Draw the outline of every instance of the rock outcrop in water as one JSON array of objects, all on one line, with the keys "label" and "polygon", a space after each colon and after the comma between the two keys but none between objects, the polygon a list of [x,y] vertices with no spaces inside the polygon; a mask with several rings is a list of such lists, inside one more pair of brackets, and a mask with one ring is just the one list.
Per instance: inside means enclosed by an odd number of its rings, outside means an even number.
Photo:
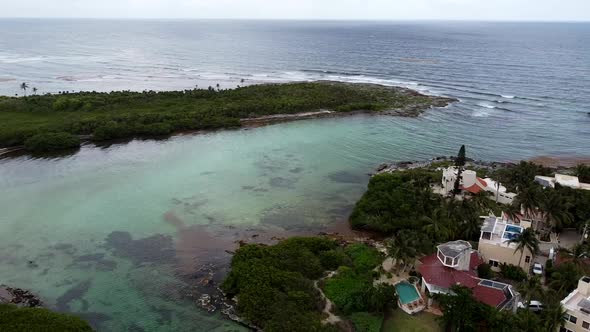
[{"label": "rock outcrop in water", "polygon": [[30,292],[30,291],[18,288],[12,288],[4,285],[0,285],[0,304],[14,304],[20,307],[39,307],[44,306],[40,298]]}]

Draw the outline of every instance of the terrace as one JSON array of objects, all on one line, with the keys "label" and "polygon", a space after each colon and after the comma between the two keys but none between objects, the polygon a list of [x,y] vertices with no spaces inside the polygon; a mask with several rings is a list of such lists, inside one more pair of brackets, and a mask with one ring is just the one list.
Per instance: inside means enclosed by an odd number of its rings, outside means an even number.
[{"label": "terrace", "polygon": [[485,217],[481,230],[480,242],[483,242],[506,247],[516,246],[509,243],[509,241],[515,238],[524,231],[524,227],[523,226],[515,224],[501,218],[493,216]]},{"label": "terrace", "polygon": [[573,291],[563,300],[561,302],[565,309],[571,311],[580,312],[586,315],[590,318],[590,294],[588,285],[590,284],[590,277],[586,276],[580,279],[578,286],[578,288]]}]

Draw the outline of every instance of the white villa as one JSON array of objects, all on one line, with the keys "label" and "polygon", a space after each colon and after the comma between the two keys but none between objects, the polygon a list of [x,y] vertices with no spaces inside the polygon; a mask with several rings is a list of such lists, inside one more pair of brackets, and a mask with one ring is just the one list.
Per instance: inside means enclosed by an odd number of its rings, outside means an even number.
[{"label": "white villa", "polygon": [[584,183],[579,182],[578,177],[574,176],[559,174],[555,174],[555,177],[539,176],[535,176],[535,181],[545,187],[550,187],[554,188],[556,184],[558,184],[565,187],[569,187],[575,189],[590,190],[590,184]]},{"label": "white villa", "polygon": [[[464,170],[461,175],[460,188],[461,189],[470,193],[475,194],[484,191],[491,193],[493,195],[493,199],[502,204],[511,204],[517,194],[508,192],[506,188],[499,183],[489,178],[484,179],[477,177],[476,172],[472,170]],[[442,191],[443,195],[449,195],[454,189],[454,185],[457,178],[458,168],[454,166],[452,166],[442,170],[443,174],[442,179]]]},{"label": "white villa", "polygon": [[577,288],[569,294],[566,298],[561,301],[562,306],[566,311],[566,322],[563,327],[560,328],[559,332],[585,332],[590,330],[590,277],[584,276],[579,280]]},{"label": "white villa", "polygon": [[527,249],[524,250],[522,261],[520,251],[515,251],[517,244],[508,242],[522,233],[524,229],[531,227],[531,221],[522,219],[518,224],[511,221],[502,214],[502,217],[488,216],[482,216],[483,224],[481,228],[478,250],[484,259],[495,271],[499,271],[500,264],[510,264],[520,266],[523,270],[528,271],[532,263],[532,253]]}]

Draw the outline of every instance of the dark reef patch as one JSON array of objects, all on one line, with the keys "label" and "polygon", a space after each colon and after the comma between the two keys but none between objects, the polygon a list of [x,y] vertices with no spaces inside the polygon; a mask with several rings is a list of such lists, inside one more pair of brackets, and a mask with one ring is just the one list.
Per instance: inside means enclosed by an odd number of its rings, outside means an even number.
[{"label": "dark reef patch", "polygon": [[57,244],[49,248],[56,250],[61,251],[67,254],[72,255],[76,252],[76,250],[72,244],[66,243],[60,243],[62,244]]},{"label": "dark reef patch", "polygon": [[363,184],[367,182],[368,182],[369,178],[365,175],[360,174],[346,171],[340,171],[328,175],[328,177],[331,181],[339,183],[356,184]]},{"label": "dark reef patch", "polygon": [[105,238],[105,247],[111,250],[114,256],[130,259],[136,265],[140,265],[144,263],[169,264],[175,262],[175,254],[174,245],[172,237],[168,235],[158,234],[148,237],[134,240],[130,233],[121,231],[114,231]]},{"label": "dark reef patch", "polygon": [[134,323],[128,327],[127,331],[130,332],[145,332],[146,330],[140,326],[135,323]]},{"label": "dark reef patch", "polygon": [[304,169],[301,167],[295,167],[297,168],[290,169],[289,172],[292,173],[296,174],[301,173]]},{"label": "dark reef patch", "polygon": [[75,257],[75,258],[71,266],[75,266],[81,268],[94,268],[100,271],[110,271],[114,270],[117,266],[117,262],[113,261],[114,260],[105,259],[105,253],[97,253],[95,254],[91,254],[83,255]]},{"label": "dark reef patch", "polygon": [[174,311],[169,309],[164,308],[160,307],[153,306],[149,307],[161,317],[157,319],[159,324],[164,324],[172,321],[174,313]]},{"label": "dark reef patch", "polygon": [[296,179],[291,179],[280,177],[274,177],[269,180],[269,183],[271,187],[280,188],[293,189],[295,184],[298,180]]},{"label": "dark reef patch", "polygon": [[82,300],[83,297],[87,292],[91,286],[91,280],[87,280],[80,283],[66,291],[66,292],[56,299],[56,307],[58,311],[69,311],[70,309],[69,305],[71,301],[78,300]]}]

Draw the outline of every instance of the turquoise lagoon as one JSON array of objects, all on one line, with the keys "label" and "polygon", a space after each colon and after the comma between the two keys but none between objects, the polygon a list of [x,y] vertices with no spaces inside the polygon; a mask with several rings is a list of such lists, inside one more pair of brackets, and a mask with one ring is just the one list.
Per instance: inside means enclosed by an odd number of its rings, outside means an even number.
[{"label": "turquoise lagoon", "polygon": [[[344,225],[354,203],[365,190],[369,173],[382,162],[421,159],[455,153],[460,144],[467,144],[469,157],[506,160],[551,153],[564,147],[557,142],[539,148],[536,143],[524,140],[497,139],[493,147],[488,144],[497,131],[515,124],[496,119],[497,129],[487,132],[489,118],[472,117],[458,106],[429,111],[419,119],[384,116],[360,116],[299,121],[258,128],[179,136],[164,140],[139,140],[103,147],[88,145],[73,155],[51,158],[17,157],[0,159],[0,263],[0,279],[3,283],[32,290],[40,295],[54,309],[76,313],[90,320],[97,329],[107,331],[234,331],[242,328],[195,306],[195,290],[206,264],[222,266],[216,278],[221,279],[231,256],[224,250],[235,247],[235,241],[252,239],[322,230],[327,225]],[[468,122],[479,135],[461,129]]]}]

